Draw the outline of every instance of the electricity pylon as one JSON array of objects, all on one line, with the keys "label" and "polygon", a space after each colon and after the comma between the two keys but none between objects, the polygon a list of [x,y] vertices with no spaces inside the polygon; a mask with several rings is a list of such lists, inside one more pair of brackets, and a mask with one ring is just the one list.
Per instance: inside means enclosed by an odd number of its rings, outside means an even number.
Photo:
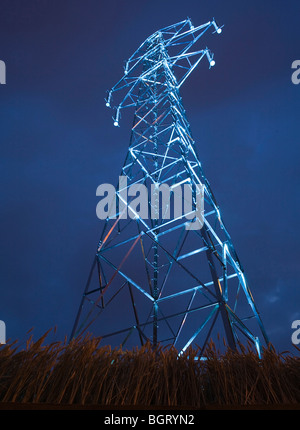
[{"label": "electricity pylon", "polygon": [[[209,340],[222,336],[230,348],[235,349],[245,341],[250,341],[260,355],[262,338],[268,345],[268,338],[229,234],[222,219],[220,209],[204,174],[179,92],[180,88],[201,61],[208,61],[209,69],[215,65],[214,55],[208,48],[198,47],[208,29],[219,35],[223,30],[213,20],[195,28],[189,18],[181,22],[159,30],[145,40],[126,63],[123,78],[107,93],[106,106],[111,107],[113,99],[119,101],[115,108],[113,123],[118,127],[123,109],[134,108],[134,116],[129,147],[115,195],[115,211],[109,212],[96,250],[95,257],[81,301],[71,338],[88,329],[113,345],[142,345],[146,342],[174,345],[181,353],[191,345],[199,345],[202,354]],[[191,197],[194,205],[196,200],[195,187],[201,183],[204,191],[204,207],[201,228],[194,228],[194,223],[201,221],[195,210],[190,217],[175,213],[165,218],[159,198],[162,184],[170,188],[170,199],[165,211],[171,206],[171,199],[180,196],[184,204],[184,197],[178,191],[181,185],[187,185],[192,191]],[[128,199],[128,192],[134,190],[136,200],[142,184],[150,191],[147,202],[151,216],[142,218],[138,202]]]}]

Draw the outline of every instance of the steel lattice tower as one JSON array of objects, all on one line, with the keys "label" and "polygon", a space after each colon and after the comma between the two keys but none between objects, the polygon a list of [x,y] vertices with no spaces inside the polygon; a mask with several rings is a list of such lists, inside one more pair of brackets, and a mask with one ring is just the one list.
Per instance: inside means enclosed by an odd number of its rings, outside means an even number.
[{"label": "steel lattice tower", "polygon": [[[268,339],[231,239],[222,219],[220,210],[201,165],[179,92],[181,86],[202,60],[207,61],[210,68],[215,65],[214,56],[208,48],[198,47],[203,35],[209,30],[217,34],[223,32],[214,20],[194,28],[189,18],[181,22],[158,31],[146,39],[126,63],[123,77],[108,93],[106,104],[110,108],[113,99],[119,100],[113,119],[114,125],[119,126],[122,109],[131,108],[135,110],[129,147],[121,175],[127,182],[119,183],[116,193],[118,200],[117,211],[106,220],[74,325],[71,337],[88,330],[117,345],[143,345],[148,339],[154,346],[158,343],[174,345],[180,352],[197,343],[202,353],[210,338],[223,337],[229,347],[235,349],[239,344],[250,341],[260,354],[262,338],[267,345]],[[134,185],[138,191],[140,183],[150,190],[152,185],[166,184],[174,191],[179,184],[188,184],[192,186],[200,183],[204,186],[204,226],[200,229],[187,229],[187,218],[174,214],[168,220],[160,213],[145,220],[135,212],[135,216],[125,217],[124,212],[127,190]],[[153,200],[149,199],[149,211],[153,210]]]}]

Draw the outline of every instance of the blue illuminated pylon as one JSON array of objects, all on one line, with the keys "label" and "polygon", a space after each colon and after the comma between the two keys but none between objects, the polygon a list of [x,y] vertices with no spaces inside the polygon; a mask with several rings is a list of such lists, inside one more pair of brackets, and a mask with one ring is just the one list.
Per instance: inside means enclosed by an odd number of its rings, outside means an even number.
[{"label": "blue illuminated pylon", "polygon": [[[122,111],[127,107],[135,110],[128,153],[120,175],[123,179],[116,192],[119,204],[116,212],[106,220],[72,332],[72,338],[87,329],[112,344],[135,345],[150,341],[154,346],[158,343],[173,345],[182,353],[190,346],[199,345],[203,353],[210,338],[216,341],[217,335],[223,336],[228,346],[234,350],[246,340],[251,342],[260,355],[262,338],[267,345],[268,339],[230,236],[224,225],[219,208],[202,168],[179,92],[181,86],[201,61],[208,61],[209,69],[215,65],[214,56],[208,48],[198,47],[202,37],[209,29],[218,34],[222,32],[214,20],[198,27],[193,26],[190,18],[158,31],[146,39],[126,63],[123,78],[107,93],[106,106],[111,108],[113,100],[118,100],[113,117],[114,126],[119,126]],[[167,184],[173,191],[178,185],[187,184],[191,186],[200,183],[204,185],[204,226],[200,229],[189,229],[187,218],[173,214],[173,218],[167,219],[160,213],[150,219],[124,216],[129,186],[144,184],[150,192],[151,185]],[[153,210],[153,200],[149,199],[149,211]]]}]

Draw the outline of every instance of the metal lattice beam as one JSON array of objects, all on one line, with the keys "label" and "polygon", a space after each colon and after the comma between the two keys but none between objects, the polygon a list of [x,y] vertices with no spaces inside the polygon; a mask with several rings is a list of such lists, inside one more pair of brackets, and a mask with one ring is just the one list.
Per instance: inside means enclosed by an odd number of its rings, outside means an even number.
[{"label": "metal lattice beam", "polygon": [[[201,46],[202,37],[209,29],[218,35],[223,31],[213,20],[195,28],[189,18],[181,22],[158,31],[146,39],[126,63],[123,78],[107,93],[106,106],[110,108],[115,100],[113,122],[119,128],[123,109],[135,109],[129,148],[120,176],[125,179],[115,192],[119,202],[115,212],[107,218],[73,329],[72,337],[90,328],[105,340],[124,335],[123,346],[134,334],[141,345],[148,340],[155,346],[158,342],[172,344],[182,352],[194,343],[201,344],[202,353],[210,337],[221,330],[229,347],[234,348],[245,339],[251,342],[260,354],[261,336],[267,344],[268,339],[230,236],[224,225],[219,207],[203,171],[183,105],[179,90],[196,67],[203,61],[208,61],[209,69],[215,65],[214,54],[206,47]],[[188,221],[181,215],[175,215],[167,220],[162,213],[155,213],[158,207],[150,198],[148,204],[152,218],[144,219],[133,208],[129,218],[124,218],[124,211],[131,205],[126,194],[131,186],[145,185],[150,191],[152,185],[163,184],[168,185],[176,197],[179,184],[196,185],[202,183],[204,188],[204,224],[200,230],[187,230]]]}]

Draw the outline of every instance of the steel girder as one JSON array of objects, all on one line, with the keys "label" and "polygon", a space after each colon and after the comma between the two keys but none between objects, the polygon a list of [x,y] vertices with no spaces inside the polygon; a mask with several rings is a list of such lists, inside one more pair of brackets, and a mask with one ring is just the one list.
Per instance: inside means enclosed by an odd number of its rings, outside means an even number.
[{"label": "steel girder", "polygon": [[[208,29],[219,35],[222,30],[214,20],[194,28],[190,18],[156,32],[145,40],[126,63],[123,78],[107,93],[106,106],[111,108],[113,100],[119,101],[114,108],[113,124],[119,126],[123,109],[134,108],[134,116],[128,152],[120,176],[127,181],[119,183],[116,193],[119,202],[115,213],[106,219],[93,264],[81,301],[72,332],[72,337],[88,330],[112,343],[126,345],[143,344],[149,340],[154,346],[158,343],[174,345],[182,354],[190,345],[199,345],[202,354],[210,338],[215,340],[217,335],[223,336],[227,346],[234,349],[246,339],[261,353],[261,338],[268,345],[268,338],[241,265],[229,234],[223,222],[220,210],[209,183],[204,174],[179,92],[181,86],[201,61],[207,61],[210,68],[215,65],[214,55],[208,48],[198,47]],[[162,213],[145,220],[132,210],[131,217],[123,215],[130,202],[126,193],[130,186],[143,184],[150,190],[153,184],[166,184],[174,191],[178,185],[186,184],[195,185],[201,183],[204,187],[204,224],[200,230],[188,230],[185,216],[175,216],[165,219]],[[149,211],[153,210],[153,201],[149,198]]]}]

